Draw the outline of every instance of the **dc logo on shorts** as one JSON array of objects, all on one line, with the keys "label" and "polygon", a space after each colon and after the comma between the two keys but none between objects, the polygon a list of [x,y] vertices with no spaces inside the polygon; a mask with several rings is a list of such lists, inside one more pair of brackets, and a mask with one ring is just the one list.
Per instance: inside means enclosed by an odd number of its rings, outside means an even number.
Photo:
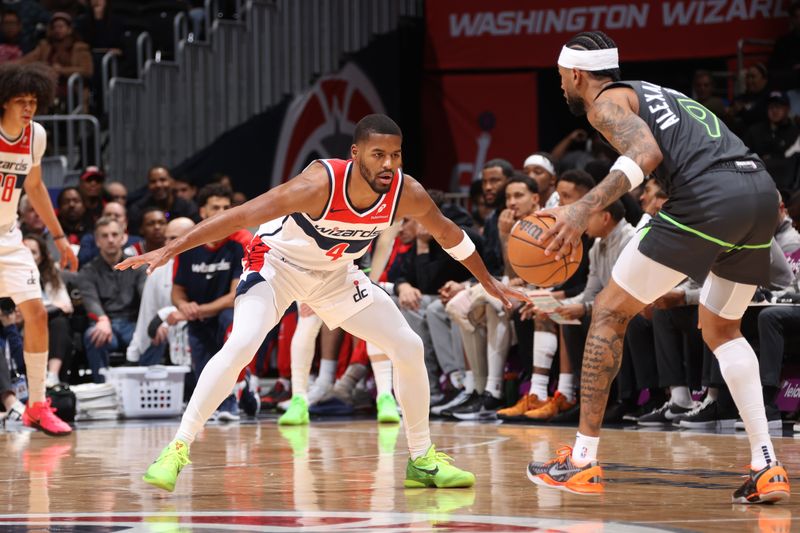
[{"label": "dc logo on shorts", "polygon": [[32,269],[30,272],[30,278],[25,282],[29,285],[36,285],[37,283],[37,281],[34,275],[34,271]]},{"label": "dc logo on shorts", "polygon": [[360,301],[364,298],[367,297],[368,293],[366,288],[359,288],[359,281],[354,281],[355,293],[353,295],[353,299],[356,303]]}]

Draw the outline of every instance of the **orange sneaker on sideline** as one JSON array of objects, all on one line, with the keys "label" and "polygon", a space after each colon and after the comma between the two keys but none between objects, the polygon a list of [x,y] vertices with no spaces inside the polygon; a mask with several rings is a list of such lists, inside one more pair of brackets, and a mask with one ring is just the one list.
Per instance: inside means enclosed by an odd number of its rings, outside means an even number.
[{"label": "orange sneaker on sideline", "polygon": [[540,400],[536,394],[527,394],[522,396],[514,406],[502,409],[497,411],[498,418],[503,419],[509,419],[522,418],[526,412],[531,410],[536,409],[544,404],[544,401]]},{"label": "orange sneaker on sideline", "polygon": [[23,415],[23,425],[39,429],[49,436],[61,436],[68,435],[72,432],[72,428],[66,423],[54,414],[57,409],[51,407],[51,400],[49,398],[44,402],[29,403]]},{"label": "orange sneaker on sideline", "polygon": [[555,395],[549,398],[537,408],[528,411],[524,413],[525,417],[532,420],[546,421],[552,418],[558,414],[567,411],[576,405],[576,402],[569,402],[564,395],[557,391],[556,391]]}]

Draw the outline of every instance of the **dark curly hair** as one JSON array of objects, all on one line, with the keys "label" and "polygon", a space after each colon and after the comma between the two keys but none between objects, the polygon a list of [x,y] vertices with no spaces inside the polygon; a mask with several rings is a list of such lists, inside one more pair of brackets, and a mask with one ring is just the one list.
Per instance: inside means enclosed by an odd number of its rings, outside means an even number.
[{"label": "dark curly hair", "polygon": [[6,64],[0,65],[0,116],[2,116],[2,105],[6,103],[13,98],[21,95],[34,94],[37,100],[37,105],[40,110],[45,110],[49,108],[53,101],[55,89],[55,82],[50,68],[42,64],[34,63],[30,64]]}]

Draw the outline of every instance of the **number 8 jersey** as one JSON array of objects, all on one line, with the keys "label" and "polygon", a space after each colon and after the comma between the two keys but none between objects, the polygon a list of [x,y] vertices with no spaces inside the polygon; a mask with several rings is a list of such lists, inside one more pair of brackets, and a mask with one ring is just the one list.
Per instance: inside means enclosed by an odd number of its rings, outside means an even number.
[{"label": "number 8 jersey", "polygon": [[16,227],[17,211],[24,181],[32,168],[39,165],[46,146],[46,132],[40,124],[32,121],[16,139],[10,139],[0,127],[0,235],[4,235]]},{"label": "number 8 jersey", "polygon": [[320,163],[326,168],[329,179],[329,197],[322,215],[316,219],[304,213],[294,213],[285,217],[267,222],[260,226],[251,244],[245,266],[247,270],[259,270],[260,265],[248,264],[268,250],[273,250],[286,261],[303,268],[330,271],[346,266],[366,253],[371,242],[393,223],[403,184],[403,174],[401,168],[396,172],[389,190],[378,198],[374,204],[361,211],[353,206],[348,197],[347,186],[352,175],[353,162],[349,160],[321,159]]}]

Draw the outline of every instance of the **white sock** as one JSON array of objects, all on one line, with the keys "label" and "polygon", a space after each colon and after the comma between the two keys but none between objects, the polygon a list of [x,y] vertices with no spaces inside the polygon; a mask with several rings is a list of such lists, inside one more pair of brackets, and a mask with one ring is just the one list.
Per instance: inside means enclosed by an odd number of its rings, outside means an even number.
[{"label": "white sock", "polygon": [[599,441],[599,437],[591,437],[583,435],[577,431],[575,445],[572,454],[572,459],[576,466],[583,466],[597,459],[597,452]]},{"label": "white sock", "polygon": [[391,394],[392,390],[392,366],[391,361],[387,359],[371,363],[376,385],[378,397],[384,394]]},{"label": "white sock", "polygon": [[464,381],[463,379],[464,391],[465,393],[470,394],[475,390],[474,376],[472,370],[467,370],[465,372]]},{"label": "white sock", "polygon": [[572,373],[560,373],[558,383],[558,391],[570,402],[574,402],[575,398],[574,377]]},{"label": "white sock", "polygon": [[532,377],[531,383],[530,394],[535,394],[539,400],[545,400],[548,396],[548,392],[549,376],[547,375],[538,374],[534,373]]},{"label": "white sock", "polygon": [[684,408],[688,408],[693,405],[693,401],[688,387],[686,386],[670,386],[671,402],[674,404]]},{"label": "white sock", "polygon": [[502,377],[487,377],[487,381],[485,391],[488,391],[494,398],[499,399],[502,397]]},{"label": "white sock", "polygon": [[715,401],[718,399],[719,389],[716,387],[709,387],[707,391],[707,398],[711,401]]},{"label": "white sock", "polygon": [[463,389],[464,385],[464,380],[465,376],[464,372],[460,370],[457,370],[450,373],[449,379],[454,388],[459,389]]},{"label": "white sock", "polygon": [[290,350],[291,356],[291,384],[293,394],[307,396],[310,369],[314,357],[316,346],[316,340],[322,325],[322,321],[317,315],[306,317],[300,317],[291,340]]},{"label": "white sock", "polygon": [[545,369],[549,371],[551,368],[555,353],[556,353],[558,344],[558,338],[554,333],[542,331],[535,331],[533,337],[533,364],[535,367]]},{"label": "white sock", "polygon": [[47,370],[48,352],[29,352],[25,351],[23,352],[26,369],[26,377],[29,391],[28,398],[28,405],[38,402],[44,402],[46,398],[45,395],[45,383]]},{"label": "white sock", "polygon": [[321,385],[330,385],[334,383],[335,376],[338,365],[338,360],[332,360],[322,359],[320,362],[319,373],[315,384],[318,383]]},{"label": "white sock", "polygon": [[768,423],[765,411],[760,380],[758,360],[751,346],[742,336],[719,346],[714,352],[719,362],[721,372],[744,423],[749,439],[751,450],[751,468],[757,471],[762,469],[776,459],[774,450],[768,431]]}]

